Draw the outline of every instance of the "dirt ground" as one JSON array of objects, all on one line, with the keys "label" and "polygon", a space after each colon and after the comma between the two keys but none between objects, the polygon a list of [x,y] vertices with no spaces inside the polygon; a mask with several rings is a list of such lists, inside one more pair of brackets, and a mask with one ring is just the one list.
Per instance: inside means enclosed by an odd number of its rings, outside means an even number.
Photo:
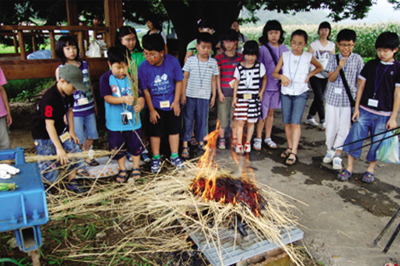
[{"label": "dirt ground", "polygon": [[[253,151],[250,155],[251,167],[254,171],[256,179],[290,196],[289,200],[298,208],[298,215],[301,228],[304,232],[304,245],[308,247],[316,261],[322,262],[326,265],[355,265],[380,266],[389,261],[400,262],[400,236],[395,240],[387,255],[381,252],[399,222],[400,218],[395,221],[377,247],[372,247],[372,242],[384,227],[400,204],[400,178],[398,165],[379,163],[376,170],[376,181],[372,184],[365,184],[360,181],[367,164],[365,157],[367,150],[363,149],[363,156],[357,161],[354,171],[354,177],[347,182],[337,181],[335,177],[338,172],[329,165],[322,163],[322,159],[326,152],[324,131],[303,124],[297,164],[288,168],[279,156],[286,144],[283,124],[281,118],[281,111],[276,111],[273,133],[273,138],[280,147],[277,151],[264,148],[259,152]],[[19,104],[13,107],[13,125],[10,130],[10,135],[12,142],[12,147],[22,146],[28,151],[35,151],[30,131],[30,123],[32,111],[32,106],[22,108]],[[230,151],[226,150],[217,152],[217,160],[234,171],[238,167],[230,161]],[[312,92],[309,99],[303,119],[311,104]]]}]

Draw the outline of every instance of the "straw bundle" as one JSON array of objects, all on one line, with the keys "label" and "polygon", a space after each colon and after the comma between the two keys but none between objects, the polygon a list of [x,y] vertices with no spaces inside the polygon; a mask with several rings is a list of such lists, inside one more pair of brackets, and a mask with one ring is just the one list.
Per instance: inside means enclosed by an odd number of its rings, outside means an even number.
[{"label": "straw bundle", "polygon": [[[176,170],[164,175],[156,175],[148,182],[143,184],[131,183],[121,186],[109,184],[105,185],[97,183],[92,189],[90,194],[83,198],[60,194],[56,196],[49,195],[49,213],[52,219],[58,219],[72,215],[86,215],[91,214],[95,217],[106,215],[115,217],[112,228],[122,235],[119,241],[108,246],[95,249],[90,253],[82,253],[79,246],[70,246],[70,258],[76,258],[88,256],[96,256],[100,261],[105,256],[114,258],[118,255],[129,256],[136,254],[190,250],[190,244],[186,240],[188,233],[184,231],[181,224],[177,220],[184,224],[188,230],[202,232],[210,245],[214,246],[222,259],[221,239],[219,239],[219,230],[234,225],[236,214],[245,219],[250,229],[254,231],[259,239],[265,238],[281,246],[289,255],[296,265],[304,265],[291,246],[286,246],[281,243],[280,231],[296,223],[297,218],[291,214],[294,208],[283,199],[282,195],[266,185],[257,184],[260,194],[268,203],[257,218],[248,206],[241,204],[224,204],[213,201],[206,201],[194,196],[190,189],[191,184],[200,171],[193,162],[187,162],[185,171]],[[226,175],[227,171],[221,171],[216,174]]]}]

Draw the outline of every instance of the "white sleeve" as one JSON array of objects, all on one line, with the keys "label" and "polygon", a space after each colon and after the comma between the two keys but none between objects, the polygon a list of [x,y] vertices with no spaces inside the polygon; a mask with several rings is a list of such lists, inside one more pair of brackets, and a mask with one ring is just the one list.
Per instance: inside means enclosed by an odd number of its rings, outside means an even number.
[{"label": "white sleeve", "polygon": [[166,35],[162,30],[160,33],[164,40],[164,43],[167,44],[167,40]]},{"label": "white sleeve", "polygon": [[238,69],[236,66],[233,77],[237,79],[238,80],[240,80],[240,74]]},{"label": "white sleeve", "polygon": [[266,73],[266,69],[263,63],[260,62],[260,77],[263,77]]}]

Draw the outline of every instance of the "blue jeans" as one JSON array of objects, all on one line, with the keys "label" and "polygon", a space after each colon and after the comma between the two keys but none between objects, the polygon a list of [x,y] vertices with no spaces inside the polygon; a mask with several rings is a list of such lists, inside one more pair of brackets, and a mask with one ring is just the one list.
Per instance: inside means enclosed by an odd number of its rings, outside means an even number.
[{"label": "blue jeans", "polygon": [[[44,160],[46,161],[39,160],[39,168],[43,177],[52,183],[57,179],[58,175],[58,171],[59,163],[55,160]],[[34,141],[36,145],[37,155],[44,156],[57,155],[56,149],[51,139],[35,139]],[[76,153],[81,151],[79,145],[74,143],[73,140],[66,140],[62,145],[66,153]],[[70,163],[67,170],[73,170],[86,167],[83,159],[79,161],[76,159],[69,159]],[[73,164],[70,162],[76,162]]]},{"label": "blue jeans", "polygon": [[91,139],[93,140],[98,139],[98,136],[95,113],[86,116],[78,117],[74,116],[74,126],[75,132],[78,138],[79,138],[80,144],[84,143],[86,139]]},{"label": "blue jeans", "polygon": [[210,101],[206,99],[202,99],[194,98],[187,97],[186,104],[183,109],[184,126],[183,127],[183,134],[182,141],[190,141],[193,128],[194,120],[195,122],[195,136],[198,141],[204,141],[204,139],[207,135],[208,123],[208,117],[209,107]]},{"label": "blue jeans", "polygon": [[283,119],[283,123],[286,124],[301,124],[302,116],[305,108],[306,102],[308,97],[307,92],[301,93],[303,94],[293,96],[291,95],[287,95],[281,94],[282,111]]},{"label": "blue jeans", "polygon": [[[386,131],[386,125],[391,116],[380,115],[364,110],[363,108],[359,108],[360,116],[353,124],[347,137],[345,141],[344,145],[368,137],[368,134],[375,135],[380,133]],[[343,151],[345,151],[355,158],[360,158],[362,150],[363,142],[365,141],[360,141],[343,147]],[[376,143],[371,145],[368,153],[366,159],[371,162],[377,161],[376,152],[381,142]],[[382,134],[372,138],[371,142],[379,141],[385,136]]]}]

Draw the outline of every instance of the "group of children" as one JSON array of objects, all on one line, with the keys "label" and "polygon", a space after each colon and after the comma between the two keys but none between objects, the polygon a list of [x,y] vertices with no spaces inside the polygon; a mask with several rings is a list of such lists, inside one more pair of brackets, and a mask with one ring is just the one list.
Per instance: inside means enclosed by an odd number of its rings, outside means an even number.
[{"label": "group of children", "polygon": [[[299,29],[292,33],[290,42],[291,50],[283,44],[284,32],[280,23],[274,20],[266,22],[260,42],[250,41],[245,42],[242,53],[238,53],[238,33],[232,29],[222,34],[220,44],[224,52],[212,58],[212,28],[205,25],[200,26],[197,38],[190,45],[183,69],[176,58],[166,53],[163,37],[158,33],[144,35],[141,47],[135,30],[127,25],[117,31],[116,47],[108,49],[108,63],[110,70],[103,74],[100,80],[100,94],[105,103],[106,125],[110,150],[119,150],[114,156],[120,169],[115,181],[124,183],[128,177],[125,161],[128,153],[133,157],[132,177],[137,180],[141,176],[139,164],[141,155],[147,152],[147,135],[152,149],[151,170],[155,174],[161,170],[160,146],[162,138],[168,138],[171,154],[170,163],[180,169],[184,168],[183,159],[189,158],[189,143],[193,134],[199,143],[199,149],[204,151],[205,139],[208,132],[208,118],[209,108],[217,104],[220,134],[217,148],[226,149],[227,130],[232,132],[231,143],[237,153],[251,152],[251,147],[261,151],[263,141],[271,149],[279,148],[271,138],[274,110],[282,108],[283,119],[288,146],[281,155],[289,166],[296,163],[301,132],[300,126],[307,99],[308,83],[310,83],[316,96],[305,123],[312,125],[319,125],[313,117],[318,113],[322,127],[326,132],[327,153],[323,160],[326,164],[332,162],[335,169],[342,169],[340,156],[342,148],[349,153],[348,166],[340,172],[337,179],[346,180],[352,175],[354,159],[360,156],[360,143],[352,143],[356,140],[396,127],[396,117],[400,103],[400,76],[399,63],[393,59],[399,44],[398,36],[394,33],[387,32],[380,35],[375,44],[379,59],[370,61],[364,68],[362,57],[351,52],[357,40],[354,31],[346,29],[338,32],[336,44],[340,53],[335,55],[335,47],[329,40],[330,26],[327,22],[321,23],[318,31],[320,39],[312,43],[308,52],[304,51],[308,40],[307,33]],[[77,44],[72,37],[61,37],[57,44],[57,54],[63,63],[56,70],[57,83],[44,94],[34,118],[32,132],[38,155],[56,154],[61,164],[68,164],[67,152],[80,152],[79,144],[87,151],[98,136],[95,117],[97,109],[87,63],[78,59]],[[75,180],[76,174],[88,174],[83,163],[75,161],[68,178],[68,188],[79,193],[84,191]],[[58,175],[55,161],[44,161],[39,163],[46,179],[53,183]],[[371,162],[363,178],[365,182],[373,182],[377,144],[371,146],[367,159]],[[131,64],[138,66],[137,77],[130,78]],[[88,158],[86,164],[97,165],[96,161]],[[323,96],[325,88],[326,107],[324,113]],[[132,84],[134,79],[138,80],[138,89]],[[251,142],[256,127],[256,136],[252,147]],[[381,135],[373,138],[373,142],[379,140]],[[181,157],[178,151],[182,140]],[[354,123],[349,133],[351,118]],[[263,129],[266,136],[262,140]]]}]

